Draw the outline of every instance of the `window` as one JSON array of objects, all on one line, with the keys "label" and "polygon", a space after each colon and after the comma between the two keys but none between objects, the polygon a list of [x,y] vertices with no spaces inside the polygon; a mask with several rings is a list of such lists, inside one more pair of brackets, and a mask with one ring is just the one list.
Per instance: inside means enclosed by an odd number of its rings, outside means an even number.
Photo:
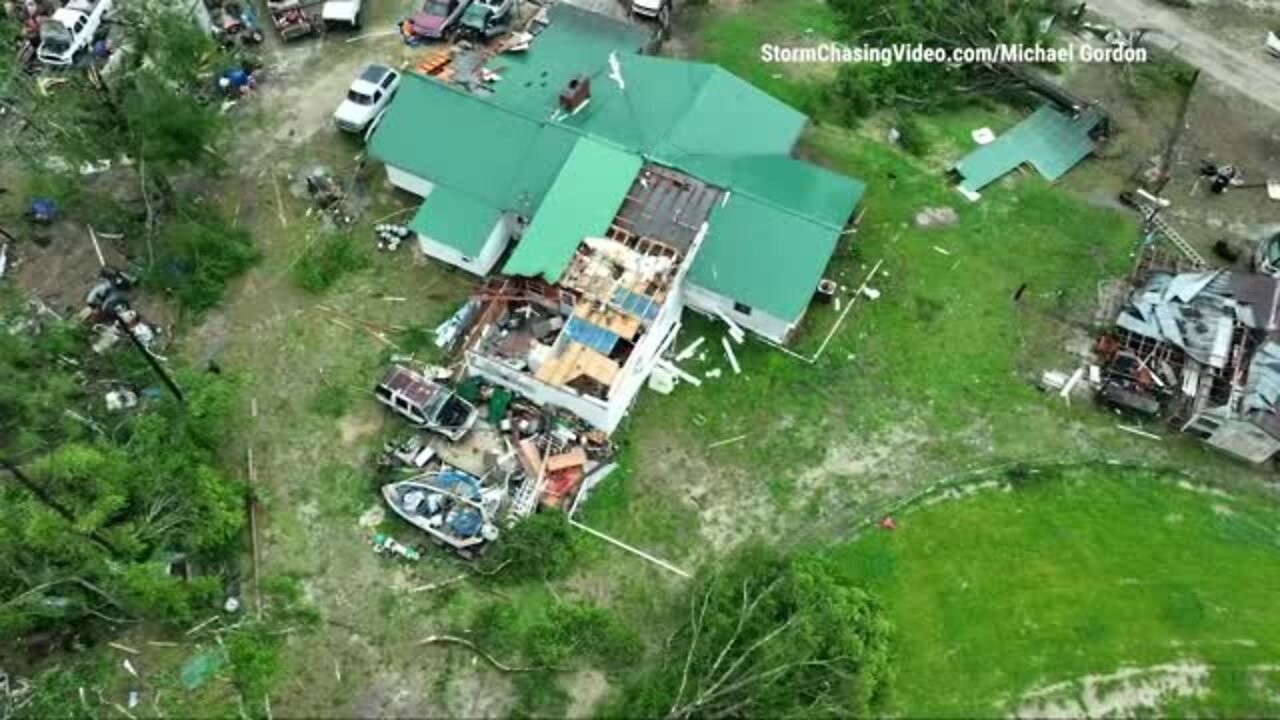
[{"label": "window", "polygon": [[380,91],[376,91],[373,97],[373,104],[379,103],[382,98],[384,94]]},{"label": "window", "polygon": [[374,102],[370,96],[360,93],[355,90],[350,90],[347,96],[348,100],[359,105],[370,105]]},{"label": "window", "polygon": [[386,77],[380,83],[383,88],[389,88],[396,77],[396,73],[388,73]]},{"label": "window", "polygon": [[734,311],[742,315],[746,316],[750,316],[752,313],[752,308],[749,306],[739,302],[734,302]]}]

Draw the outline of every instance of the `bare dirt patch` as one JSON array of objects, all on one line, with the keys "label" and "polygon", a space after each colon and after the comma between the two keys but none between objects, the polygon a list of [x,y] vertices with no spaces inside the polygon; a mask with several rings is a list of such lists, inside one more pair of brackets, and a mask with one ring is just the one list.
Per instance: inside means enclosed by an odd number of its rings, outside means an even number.
[{"label": "bare dirt patch", "polygon": [[609,684],[604,674],[598,671],[590,670],[584,670],[572,674],[564,680],[566,689],[573,701],[566,712],[566,717],[573,719],[592,717],[595,708],[608,692]]},{"label": "bare dirt patch", "polygon": [[1189,661],[1139,668],[1124,668],[1114,673],[1103,675],[1091,675],[1034,690],[1024,695],[1014,713],[1016,717],[1057,718],[1098,717],[1128,717],[1158,709],[1162,703],[1172,699],[1202,696],[1207,692],[1210,669],[1207,665]]}]

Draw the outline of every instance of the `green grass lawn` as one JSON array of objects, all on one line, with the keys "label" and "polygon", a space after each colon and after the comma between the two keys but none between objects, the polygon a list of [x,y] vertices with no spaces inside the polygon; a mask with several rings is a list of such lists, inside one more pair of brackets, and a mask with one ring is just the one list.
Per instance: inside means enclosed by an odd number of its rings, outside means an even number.
[{"label": "green grass lawn", "polygon": [[1002,714],[1014,708],[1014,701],[1031,688],[1134,666],[1142,667],[1188,659],[1211,666],[1209,695],[1181,701],[1180,710],[1232,715],[1278,712],[1246,681],[1280,652],[1280,623],[1276,623],[1275,598],[1280,586],[1280,511],[1272,504],[1185,489],[1152,472],[1083,467],[1005,483],[1006,487],[923,507],[899,517],[897,531],[875,530],[833,552],[850,575],[879,594],[897,626],[897,710],[909,716],[966,716]]}]

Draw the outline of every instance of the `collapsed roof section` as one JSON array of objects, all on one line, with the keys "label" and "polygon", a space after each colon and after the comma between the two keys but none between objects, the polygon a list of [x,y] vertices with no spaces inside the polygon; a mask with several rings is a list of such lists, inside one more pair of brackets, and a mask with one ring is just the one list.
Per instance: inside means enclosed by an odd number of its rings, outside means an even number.
[{"label": "collapsed roof section", "polygon": [[[448,233],[424,234],[458,252],[465,262],[494,234],[481,226],[498,212],[531,222],[502,272],[556,283],[584,237],[598,237],[611,216],[641,237],[656,237],[684,253],[708,218],[704,252],[694,255],[690,278],[715,294],[765,312],[778,339],[799,323],[838,241],[863,194],[863,183],[791,157],[807,117],[718,66],[638,54],[643,37],[609,20],[560,4],[548,8],[549,25],[521,53],[505,53],[488,60],[501,79],[490,84],[465,81],[474,94],[418,75],[406,78],[370,142],[371,156],[424,182],[401,186],[425,196],[446,187],[471,200],[468,212],[441,212]],[[631,188],[619,213],[619,192],[643,163],[653,184]],[[420,222],[425,226],[440,203],[429,201]],[[471,239],[455,237],[461,227],[474,234]]]},{"label": "collapsed roof section", "polygon": [[1117,319],[1116,348],[1106,369],[1109,387],[1119,387],[1122,392],[1104,396],[1122,405],[1154,414],[1163,411],[1175,426],[1201,437],[1210,445],[1252,462],[1262,462],[1280,453],[1280,339],[1280,281],[1263,275],[1219,271],[1178,274],[1155,272],[1132,295]]},{"label": "collapsed roof section", "polygon": [[1276,329],[1280,287],[1275,280],[1264,276],[1220,271],[1175,275],[1161,273],[1153,274],[1144,287],[1135,292],[1128,307],[1121,312],[1116,325],[1126,330],[1176,347],[1201,364],[1221,370],[1233,361],[1231,353],[1237,326],[1271,333]]},{"label": "collapsed roof section", "polygon": [[[528,279],[513,277],[495,281],[481,297],[486,303],[467,346],[471,358],[493,360],[553,388],[564,388],[606,404],[614,399],[619,377],[677,294],[678,283],[691,257],[697,254],[711,209],[721,199],[721,192],[664,167],[650,165],[630,174],[620,198],[612,187],[608,204],[617,209],[597,234],[566,245],[564,239],[575,235],[540,231],[536,235],[532,226],[508,264],[539,269],[540,278]],[[611,149],[589,142],[574,150],[579,163],[609,162]],[[574,219],[556,209],[560,193],[554,187],[544,207],[549,224],[569,223]],[[628,175],[617,168],[603,174],[570,176],[575,187],[586,178],[603,178],[601,182],[615,185]],[[656,222],[662,209],[684,198],[686,202],[679,221]],[[564,200],[568,203],[575,194],[566,192]],[[566,246],[570,256],[561,259]]]}]

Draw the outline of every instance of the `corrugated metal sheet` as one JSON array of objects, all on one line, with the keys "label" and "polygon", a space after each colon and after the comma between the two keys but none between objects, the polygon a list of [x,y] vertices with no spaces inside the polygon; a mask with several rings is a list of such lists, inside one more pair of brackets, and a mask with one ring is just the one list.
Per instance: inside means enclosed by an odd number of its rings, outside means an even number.
[{"label": "corrugated metal sheet", "polygon": [[958,162],[952,168],[964,178],[960,186],[969,191],[976,192],[1024,163],[1029,163],[1049,181],[1055,181],[1094,151],[1096,143],[1089,135],[1105,117],[1097,108],[1088,108],[1077,117],[1068,116],[1046,105],[989,144],[978,148]]},{"label": "corrugated metal sheet", "polygon": [[583,137],[578,141],[544,200],[540,209],[502,270],[507,274],[532,277],[541,276],[549,282],[557,282],[584,238],[602,236],[613,220],[642,164],[640,157]]},{"label": "corrugated metal sheet", "polygon": [[454,248],[467,257],[474,258],[478,256],[501,216],[501,211],[471,196],[448,187],[439,187],[429,196],[409,223],[409,228],[420,234]]}]

